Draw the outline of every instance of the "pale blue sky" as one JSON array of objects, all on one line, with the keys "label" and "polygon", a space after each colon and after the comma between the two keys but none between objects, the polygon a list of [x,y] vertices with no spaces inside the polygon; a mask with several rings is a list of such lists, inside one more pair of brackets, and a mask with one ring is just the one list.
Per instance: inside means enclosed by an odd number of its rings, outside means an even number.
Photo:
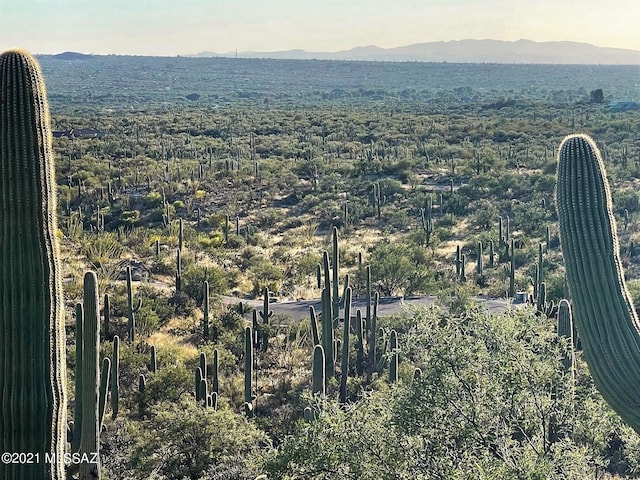
[{"label": "pale blue sky", "polygon": [[238,50],[268,51],[294,49],[313,51],[334,51],[369,45],[392,47],[431,41],[491,38],[501,40],[517,40],[523,38],[538,41],[570,40],[590,43],[600,46],[640,50],[640,37],[637,33],[640,22],[640,1],[634,0],[283,0],[0,0],[0,51],[12,47],[24,48],[36,53],[56,53],[64,51],[104,54],[178,55],[209,51],[223,53]]}]

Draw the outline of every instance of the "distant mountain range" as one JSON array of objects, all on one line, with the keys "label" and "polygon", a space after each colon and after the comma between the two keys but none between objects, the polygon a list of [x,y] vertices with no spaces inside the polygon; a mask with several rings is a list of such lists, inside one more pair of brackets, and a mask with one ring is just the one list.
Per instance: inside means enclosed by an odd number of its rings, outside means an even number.
[{"label": "distant mountain range", "polygon": [[375,46],[358,47],[348,50],[333,52],[308,52],[304,50],[295,50],[268,52],[230,52],[222,54],[205,52],[187,56],[200,57],[229,57],[250,58],[296,59],[358,60],[365,61],[412,61],[466,63],[509,63],[532,64],[590,64],[633,65],[640,64],[640,51],[634,50],[600,47],[585,43],[563,41],[549,42],[536,42],[528,40],[509,41],[489,40],[462,40],[454,41],[421,43],[392,48],[382,48]]}]

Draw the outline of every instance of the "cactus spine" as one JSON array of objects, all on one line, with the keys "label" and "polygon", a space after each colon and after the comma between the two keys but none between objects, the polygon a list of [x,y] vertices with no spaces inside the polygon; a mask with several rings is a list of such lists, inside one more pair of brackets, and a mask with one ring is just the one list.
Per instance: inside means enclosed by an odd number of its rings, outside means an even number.
[{"label": "cactus spine", "polygon": [[619,252],[619,247],[610,191],[601,155],[594,141],[586,135],[572,135],[565,138],[559,147],[556,194],[562,251],[565,261],[567,281],[572,299],[573,314],[589,368],[596,385],[604,398],[621,417],[638,432],[640,432],[640,407],[637,401],[637,388],[640,383],[640,324],[625,284]]},{"label": "cactus spine", "polygon": [[[2,397],[0,404],[0,452],[30,452],[55,455],[61,458],[64,452],[66,439],[65,340],[63,309],[62,277],[56,231],[56,190],[48,103],[43,78],[36,60],[26,52],[14,50],[0,54],[0,178],[0,265],[0,352],[0,390]],[[3,478],[64,479],[64,465],[44,462],[35,464],[17,465],[0,465],[0,474]]]}]

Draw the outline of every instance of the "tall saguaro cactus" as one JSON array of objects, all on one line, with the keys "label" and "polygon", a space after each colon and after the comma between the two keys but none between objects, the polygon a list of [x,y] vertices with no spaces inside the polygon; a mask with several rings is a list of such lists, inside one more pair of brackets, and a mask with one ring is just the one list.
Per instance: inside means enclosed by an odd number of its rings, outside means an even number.
[{"label": "tall saguaro cactus", "polygon": [[562,252],[565,260],[567,281],[572,299],[573,315],[582,343],[586,360],[597,387],[605,399],[618,414],[639,433],[640,431],[640,405],[638,401],[638,386],[640,382],[640,323],[625,285],[619,252],[616,224],[613,213],[611,195],[601,154],[594,141],[585,134],[567,136],[560,145],[556,193]]},{"label": "tall saguaro cactus", "polygon": [[[82,425],[80,431],[80,451],[90,457],[99,451],[99,429],[100,423],[99,402],[99,315],[98,284],[96,274],[90,271],[85,274],[84,279],[83,304],[84,310],[84,322],[82,330],[82,392],[76,392],[76,396],[82,395]],[[83,461],[80,465],[80,479],[99,478],[100,467],[98,462],[87,462]]]},{"label": "tall saguaro cactus", "polygon": [[116,334],[113,339],[111,367],[110,382],[111,401],[112,415],[112,419],[116,419],[119,409],[119,345],[120,343],[119,338]]},{"label": "tall saguaro cactus", "polygon": [[131,268],[127,265],[126,272],[127,298],[128,331],[128,339],[132,344],[135,340],[135,330],[136,332],[135,314],[139,311],[142,306],[142,299],[139,297],[136,305],[134,307],[133,296],[132,281],[132,277]]},{"label": "tall saguaro cactus", "polygon": [[64,463],[44,462],[45,454],[63,456],[66,440],[65,343],[61,266],[59,260],[59,248],[56,236],[56,191],[48,104],[43,78],[36,60],[24,51],[12,50],[0,54],[0,317],[0,452],[31,452],[40,454],[40,462],[31,464],[0,464],[0,479],[64,479]]}]

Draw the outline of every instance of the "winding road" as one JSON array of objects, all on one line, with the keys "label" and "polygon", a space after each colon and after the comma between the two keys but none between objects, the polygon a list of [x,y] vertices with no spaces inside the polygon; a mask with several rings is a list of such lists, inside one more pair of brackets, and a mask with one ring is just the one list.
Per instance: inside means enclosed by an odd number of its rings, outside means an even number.
[{"label": "winding road", "polygon": [[[379,299],[378,312],[378,317],[384,317],[399,313],[405,309],[413,306],[418,307],[426,307],[438,303],[438,297],[433,295],[398,297],[384,297]],[[309,300],[270,302],[270,309],[276,314],[280,314],[298,320],[304,318],[308,318],[310,305],[314,307],[316,312],[320,312],[322,308],[320,299]],[[522,307],[526,303],[514,303],[505,299],[499,299],[482,296],[476,296],[473,300],[482,305],[488,313],[499,313]],[[234,305],[241,302],[259,311],[263,309],[263,300],[258,299],[252,300],[229,296],[221,296],[222,302],[227,305]],[[366,297],[352,299],[352,310],[354,314],[359,308],[364,315],[366,307]],[[142,284],[169,291],[172,287],[161,282],[148,280],[141,283]]]},{"label": "winding road", "polygon": [[[431,295],[426,296],[398,297],[390,297],[380,298],[378,306],[378,317],[385,317],[402,312],[405,308],[413,306],[424,307],[437,303],[439,297]],[[270,308],[274,313],[284,315],[296,319],[307,318],[309,314],[309,307],[313,306],[318,313],[322,308],[320,299],[310,300],[279,302],[270,302]],[[499,313],[513,309],[525,304],[514,304],[504,299],[495,299],[487,297],[475,297],[475,301],[482,304],[488,313]],[[263,300],[245,300],[234,297],[224,296],[223,303],[231,305],[242,302],[251,306],[257,310],[262,310]],[[363,315],[366,308],[366,298],[361,298],[352,300],[352,311],[362,310]]]}]

